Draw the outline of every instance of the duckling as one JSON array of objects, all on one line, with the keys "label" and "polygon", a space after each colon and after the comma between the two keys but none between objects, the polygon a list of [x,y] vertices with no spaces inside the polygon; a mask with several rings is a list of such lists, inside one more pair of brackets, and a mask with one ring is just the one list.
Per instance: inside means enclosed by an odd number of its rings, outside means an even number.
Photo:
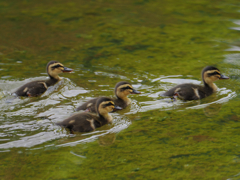
[{"label": "duckling", "polygon": [[[121,81],[122,82],[118,82],[115,86],[115,94],[117,98],[113,99],[113,100],[116,105],[121,107],[122,108],[126,108],[129,104],[130,106],[131,101],[127,96],[130,94],[138,94],[142,93],[134,89],[133,88],[131,84],[129,82]],[[87,110],[91,112],[96,112],[95,109],[95,105],[97,101],[100,98],[95,98],[93,99],[88,101],[83,104],[77,108],[76,107],[76,111],[83,110]]]},{"label": "duckling", "polygon": [[221,74],[219,70],[215,67],[211,66],[206,66],[202,71],[202,79],[204,84],[203,86],[199,85],[191,84],[190,83],[182,84],[176,86],[172,88],[163,94],[163,96],[176,96],[183,100],[195,100],[204,98],[208,96],[217,91],[217,87],[213,82],[219,79],[228,79],[230,78],[226,76]]},{"label": "duckling", "polygon": [[97,114],[89,113],[91,112],[86,112],[78,113],[56,124],[69,129],[71,133],[76,132],[87,132],[95,130],[95,129],[104,125],[112,122],[112,116],[109,114],[108,113],[113,111],[115,109],[123,109],[120,107],[115,105],[111,98],[105,97],[101,97],[97,99],[96,106],[95,106]]},{"label": "duckling", "polygon": [[51,79],[45,80],[39,80],[30,82],[25,84],[19,88],[13,93],[18,96],[22,96],[31,97],[38,96],[44,93],[48,88],[48,87],[53,85],[62,79],[57,75],[63,72],[71,72],[72,70],[72,69],[65,67],[59,62],[57,61],[50,61],[47,65],[46,70],[47,68],[47,72],[50,78]]}]

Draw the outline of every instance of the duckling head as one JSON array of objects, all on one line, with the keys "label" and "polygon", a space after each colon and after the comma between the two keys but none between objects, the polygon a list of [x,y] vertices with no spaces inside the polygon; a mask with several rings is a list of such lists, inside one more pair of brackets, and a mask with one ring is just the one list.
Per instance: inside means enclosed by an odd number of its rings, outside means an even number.
[{"label": "duckling head", "polygon": [[57,75],[63,72],[72,72],[73,70],[69,68],[62,66],[64,65],[57,61],[50,61],[47,65],[47,72],[50,77],[54,79],[59,79],[61,78]]},{"label": "duckling head", "polygon": [[96,109],[99,115],[105,115],[115,110],[121,110],[122,108],[118,106],[116,106],[111,98],[105,97],[100,97],[96,103]]},{"label": "duckling head", "polygon": [[230,78],[226,76],[221,74],[219,69],[215,67],[211,66],[209,66],[205,67],[202,71],[202,78],[205,85],[209,85],[210,86],[212,85],[214,81],[221,79],[228,79]]},{"label": "duckling head", "polygon": [[140,94],[141,92],[134,89],[133,88],[131,84],[127,82],[123,81],[120,82],[115,85],[115,94],[118,98],[123,99],[128,98],[126,97],[130,94]]}]

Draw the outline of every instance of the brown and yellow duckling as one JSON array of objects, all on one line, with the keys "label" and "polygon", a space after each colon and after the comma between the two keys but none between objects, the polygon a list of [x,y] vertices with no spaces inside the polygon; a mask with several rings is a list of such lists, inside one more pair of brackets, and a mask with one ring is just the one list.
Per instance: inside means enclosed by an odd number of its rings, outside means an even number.
[{"label": "brown and yellow duckling", "polygon": [[57,61],[50,61],[47,65],[47,72],[50,78],[51,79],[45,80],[39,80],[30,82],[25,84],[19,88],[14,92],[17,96],[24,96],[29,97],[38,96],[42,94],[47,90],[49,86],[52,86],[62,79],[57,75],[63,72],[71,72],[72,70],[72,69],[65,67],[59,62]]},{"label": "brown and yellow duckling", "polygon": [[120,107],[115,105],[111,98],[105,97],[101,97],[97,99],[96,106],[95,106],[97,114],[89,113],[91,112],[86,112],[78,113],[56,124],[66,128],[67,128],[72,132],[87,132],[95,130],[95,129],[104,125],[112,122],[112,116],[108,113],[111,112],[115,109],[123,109]]},{"label": "brown and yellow duckling", "polygon": [[163,96],[172,96],[170,97],[176,96],[183,100],[195,100],[204,98],[208,96],[217,91],[217,87],[214,83],[214,81],[221,79],[228,79],[230,78],[226,76],[221,74],[219,70],[215,67],[211,66],[206,66],[202,71],[202,78],[204,85],[202,86],[189,83],[183,84],[178,85],[172,88],[163,94]]},{"label": "brown and yellow duckling", "polygon": [[[115,92],[116,98],[114,99],[113,100],[115,104],[115,105],[119,106],[124,109],[125,108],[129,105],[131,104],[131,100],[127,97],[129,94],[138,94],[142,93],[134,89],[133,88],[131,84],[127,82],[123,81],[120,82],[118,82],[115,86]],[[91,112],[96,112],[95,109],[95,105],[97,101],[100,98],[95,98],[86,102],[80,106],[76,108],[76,111],[83,110],[87,110]]]}]

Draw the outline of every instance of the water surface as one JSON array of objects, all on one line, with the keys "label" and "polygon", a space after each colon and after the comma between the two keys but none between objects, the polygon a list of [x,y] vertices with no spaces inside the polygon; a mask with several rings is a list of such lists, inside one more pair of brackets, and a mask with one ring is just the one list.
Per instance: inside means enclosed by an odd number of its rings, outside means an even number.
[{"label": "water surface", "polygon": [[[68,1],[22,1],[0,2],[0,18],[1,22],[0,35],[0,133],[1,179],[194,179],[239,179],[240,170],[239,127],[240,118],[238,113],[240,96],[239,65],[240,49],[239,32],[240,28],[239,11],[240,4],[236,0],[224,1],[138,1]],[[103,96],[113,96],[114,86],[118,81],[130,81],[134,88],[143,93],[139,95],[130,95],[132,102],[130,107],[112,114],[114,118],[113,123],[102,127],[93,132],[71,134],[65,129],[59,127],[54,124],[72,115],[76,107],[94,97]],[[175,101],[161,96],[163,92],[177,84],[188,82],[201,85],[201,70],[208,65],[216,66],[231,79],[216,82],[219,91],[203,100],[184,102],[180,100]],[[21,85],[29,81],[47,78],[46,65],[50,60],[57,60],[75,71],[70,74],[61,74],[62,80],[51,88],[41,97],[12,99],[11,93]]]}]

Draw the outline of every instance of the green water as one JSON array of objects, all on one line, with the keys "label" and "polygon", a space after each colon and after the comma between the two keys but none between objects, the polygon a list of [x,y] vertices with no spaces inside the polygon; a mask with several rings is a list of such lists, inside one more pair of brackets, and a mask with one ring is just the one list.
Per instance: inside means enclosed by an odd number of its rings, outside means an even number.
[{"label": "green water", "polygon": [[[240,4],[237,0],[211,1],[199,0],[195,1],[183,0],[178,1],[168,0],[156,1],[152,0],[112,1],[93,0],[89,1],[44,1],[0,1],[0,123],[0,179],[175,179],[240,179],[240,116],[238,112],[240,103],[240,80],[239,76],[240,42]],[[113,124],[104,126],[94,132],[73,134],[55,125],[55,123],[69,117],[77,106],[91,98],[104,95],[112,97],[115,84],[124,80],[131,82],[136,89],[143,93],[139,95],[131,95],[132,102],[131,107],[113,114],[114,119]],[[173,102],[167,98],[162,98],[160,94],[178,83],[185,82],[201,83],[200,71],[207,65],[217,66],[223,74],[229,76],[229,80],[217,81],[218,92],[200,101],[185,102],[179,101]],[[11,103],[6,103],[13,91],[22,84],[37,79],[46,79],[45,67],[49,60],[58,60],[66,66],[74,69],[74,73],[60,75],[64,79],[39,98],[24,98],[16,99]]]}]

